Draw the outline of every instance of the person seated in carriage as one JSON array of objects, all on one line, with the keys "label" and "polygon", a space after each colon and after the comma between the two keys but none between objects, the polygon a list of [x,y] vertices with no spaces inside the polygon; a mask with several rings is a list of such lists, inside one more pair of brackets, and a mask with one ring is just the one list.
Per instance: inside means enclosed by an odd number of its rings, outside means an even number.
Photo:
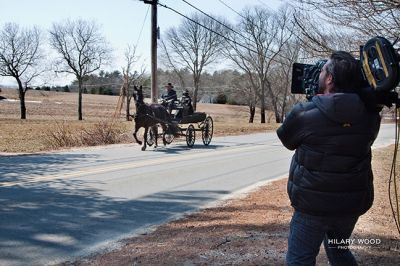
[{"label": "person seated in carriage", "polygon": [[173,85],[170,83],[168,83],[165,87],[166,90],[165,93],[163,93],[161,97],[163,101],[163,105],[166,107],[167,107],[168,112],[171,114],[172,110],[174,106],[174,102],[177,100],[177,96],[176,92],[173,88]]},{"label": "person seated in carriage", "polygon": [[192,102],[191,98],[189,94],[189,91],[186,89],[183,93],[181,99],[181,103],[183,107],[183,116],[192,115],[194,111],[193,110]]}]

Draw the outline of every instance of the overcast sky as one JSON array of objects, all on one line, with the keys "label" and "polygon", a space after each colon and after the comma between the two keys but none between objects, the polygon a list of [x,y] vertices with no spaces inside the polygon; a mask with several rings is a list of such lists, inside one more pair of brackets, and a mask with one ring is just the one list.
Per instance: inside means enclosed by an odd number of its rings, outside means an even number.
[{"label": "overcast sky", "polygon": [[[104,35],[113,48],[114,63],[105,70],[117,69],[120,70],[123,65],[123,52],[128,44],[138,45],[137,54],[141,56],[143,63],[147,66],[146,69],[150,70],[150,23],[151,13],[149,6],[138,0],[0,0],[0,24],[1,28],[6,22],[15,22],[22,26],[39,26],[46,34],[53,22],[58,22],[67,19],[74,19],[81,18],[95,21],[99,24]],[[248,6],[252,6],[256,5],[275,9],[284,1],[280,0],[185,0],[188,2],[209,14],[217,16],[222,16],[232,22],[237,19],[237,15],[220,2],[224,2],[237,12]],[[158,11],[158,25],[159,23],[162,39],[162,33],[171,26],[177,26],[183,18],[169,10],[159,6]],[[186,15],[196,12],[197,11],[181,0],[159,0],[159,2],[173,8]],[[64,79],[57,78],[50,82],[58,84],[62,83],[68,84],[74,77],[65,77]],[[0,83],[10,83],[10,80],[0,77]],[[140,34],[143,24],[144,26],[141,36]],[[145,21],[147,11],[148,13],[147,17]]]}]

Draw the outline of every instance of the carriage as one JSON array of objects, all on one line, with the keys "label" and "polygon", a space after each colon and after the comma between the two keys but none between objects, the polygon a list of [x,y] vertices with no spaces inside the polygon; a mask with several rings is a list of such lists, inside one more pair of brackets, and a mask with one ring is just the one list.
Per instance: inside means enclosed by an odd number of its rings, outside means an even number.
[{"label": "carriage", "polygon": [[166,144],[170,144],[175,138],[184,137],[187,145],[190,148],[194,146],[196,139],[196,132],[201,132],[202,143],[206,146],[210,144],[213,134],[213,121],[212,117],[203,112],[192,112],[189,105],[181,97],[181,100],[176,100],[171,103],[165,102],[161,102],[162,105],[167,106],[171,106],[169,114],[169,121],[159,121],[167,125],[166,130],[161,127],[159,122],[156,126],[150,127],[147,135],[146,142],[149,147],[156,143],[156,138],[161,137],[165,140]]}]

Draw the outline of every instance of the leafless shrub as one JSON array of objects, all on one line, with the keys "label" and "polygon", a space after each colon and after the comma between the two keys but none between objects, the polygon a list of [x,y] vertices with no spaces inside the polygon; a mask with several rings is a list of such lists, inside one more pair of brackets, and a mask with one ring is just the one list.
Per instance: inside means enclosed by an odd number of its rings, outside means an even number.
[{"label": "leafless shrub", "polygon": [[120,127],[116,126],[115,122],[111,121],[100,121],[93,126],[93,128],[86,129],[82,129],[80,136],[80,140],[81,140],[84,146],[94,146],[99,145],[119,143],[124,132]]},{"label": "leafless shrub", "polygon": [[61,122],[56,122],[54,127],[51,127],[45,134],[47,144],[53,148],[77,147],[82,146],[91,146],[111,144],[125,142],[126,138],[125,129],[113,121],[100,121],[89,127],[74,127],[65,121]]},{"label": "leafless shrub", "polygon": [[65,120],[61,122],[55,122],[55,126],[50,128],[45,132],[45,136],[46,140],[45,140],[50,147],[55,148],[70,147],[77,146],[81,146],[81,142],[77,136],[76,134],[76,130],[73,129],[70,124],[68,124]]}]

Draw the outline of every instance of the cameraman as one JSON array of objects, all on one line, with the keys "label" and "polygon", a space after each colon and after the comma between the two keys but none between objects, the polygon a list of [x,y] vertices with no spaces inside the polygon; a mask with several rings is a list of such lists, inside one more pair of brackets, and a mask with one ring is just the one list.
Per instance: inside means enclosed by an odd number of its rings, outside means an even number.
[{"label": "cameraman", "polygon": [[284,145],[291,150],[296,150],[291,163],[287,188],[288,193],[294,212],[290,225],[290,231],[288,239],[287,265],[315,265],[322,241],[331,265],[357,265],[356,261],[348,247],[351,235],[359,216],[363,214],[371,207],[373,200],[373,175],[371,167],[371,147],[378,133],[380,125],[380,113],[367,111],[365,105],[356,93],[359,86],[360,66],[353,56],[346,52],[339,51],[334,53],[323,67],[319,77],[319,95],[313,97],[311,101],[297,104],[290,113],[277,131],[278,136]]}]

